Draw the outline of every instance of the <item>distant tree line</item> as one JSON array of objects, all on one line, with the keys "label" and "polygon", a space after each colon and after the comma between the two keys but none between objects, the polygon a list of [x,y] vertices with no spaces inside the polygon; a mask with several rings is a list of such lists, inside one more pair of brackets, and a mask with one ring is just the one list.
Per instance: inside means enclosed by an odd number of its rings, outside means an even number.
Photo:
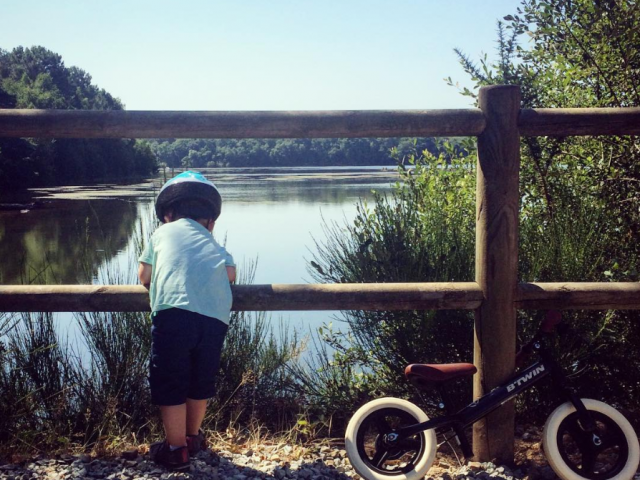
[{"label": "distant tree line", "polygon": [[[156,158],[147,143],[130,139],[24,139],[0,138],[0,185],[3,189],[74,183],[88,183],[108,179],[119,179],[150,174],[156,170]],[[66,67],[61,56],[41,46],[35,46],[30,48],[16,47],[11,52],[0,49],[0,108],[77,109],[100,110],[120,110],[124,108],[120,100],[94,85],[89,74],[77,67]]]},{"label": "distant tree line", "polygon": [[[427,150],[435,154],[439,149],[433,138],[280,139],[159,139],[148,142],[129,139],[26,139],[0,138],[0,185],[3,189],[93,182],[149,175],[157,170],[157,161],[169,167],[203,168],[208,167],[242,167],[334,165],[395,165],[396,158]],[[0,108],[119,110],[125,108],[120,100],[93,84],[91,76],[80,68],[65,66],[61,56],[40,46],[30,48],[18,47],[10,51],[0,50]]]},{"label": "distant tree line", "polygon": [[435,139],[429,138],[357,138],[350,139],[200,139],[158,140],[151,142],[151,147],[159,161],[169,167],[199,168],[204,167],[240,167],[305,166],[320,165],[324,166],[347,165],[396,165],[390,150],[395,149],[400,157],[419,151],[429,150],[434,153],[438,150]]}]

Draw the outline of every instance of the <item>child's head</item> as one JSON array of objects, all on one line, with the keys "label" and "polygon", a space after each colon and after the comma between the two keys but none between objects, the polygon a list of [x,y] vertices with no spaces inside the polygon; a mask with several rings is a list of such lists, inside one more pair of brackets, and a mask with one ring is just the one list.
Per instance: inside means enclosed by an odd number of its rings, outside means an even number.
[{"label": "child's head", "polygon": [[157,198],[155,207],[157,216],[161,222],[165,223],[182,218],[190,218],[200,222],[211,230],[215,221],[220,214],[222,201],[219,192],[213,183],[208,180],[200,173],[189,171],[181,173],[164,184]]}]

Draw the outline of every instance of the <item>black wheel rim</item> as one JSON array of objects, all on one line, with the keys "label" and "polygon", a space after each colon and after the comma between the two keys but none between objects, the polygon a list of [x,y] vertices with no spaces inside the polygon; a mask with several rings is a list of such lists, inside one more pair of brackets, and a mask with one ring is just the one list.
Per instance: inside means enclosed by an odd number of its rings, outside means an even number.
[{"label": "black wheel rim", "polygon": [[584,478],[595,480],[604,480],[612,478],[619,474],[627,463],[629,455],[629,448],[625,434],[615,421],[600,412],[590,411],[589,413],[596,425],[596,430],[592,433],[585,431],[580,424],[577,411],[569,415],[559,425],[557,436],[557,445],[563,460],[570,469]]},{"label": "black wheel rim", "polygon": [[387,475],[399,475],[413,470],[416,464],[425,452],[425,433],[421,432],[398,443],[398,445],[390,448],[383,441],[383,436],[405,426],[415,425],[420,422],[413,415],[401,409],[392,407],[378,410],[368,415],[361,424],[356,435],[356,444],[360,458],[374,471]]}]

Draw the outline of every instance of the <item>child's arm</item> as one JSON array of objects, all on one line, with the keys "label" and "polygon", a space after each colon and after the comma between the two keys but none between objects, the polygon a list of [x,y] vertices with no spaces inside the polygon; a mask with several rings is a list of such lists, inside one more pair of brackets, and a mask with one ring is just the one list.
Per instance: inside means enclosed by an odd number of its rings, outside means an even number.
[{"label": "child's arm", "polygon": [[235,282],[236,276],[236,267],[234,266],[226,266],[227,276],[228,274],[229,282],[231,283]]},{"label": "child's arm", "polygon": [[223,248],[226,269],[228,278],[230,283],[234,283],[236,279],[236,266],[234,261],[232,255]]},{"label": "child's arm", "polygon": [[152,266],[154,262],[153,255],[153,235],[146,244],[139,258],[139,262],[138,277],[142,285],[149,291],[152,275]]},{"label": "child's arm", "polygon": [[139,262],[138,277],[140,281],[145,288],[149,289],[151,280],[152,272],[152,265],[148,264],[149,263]]}]

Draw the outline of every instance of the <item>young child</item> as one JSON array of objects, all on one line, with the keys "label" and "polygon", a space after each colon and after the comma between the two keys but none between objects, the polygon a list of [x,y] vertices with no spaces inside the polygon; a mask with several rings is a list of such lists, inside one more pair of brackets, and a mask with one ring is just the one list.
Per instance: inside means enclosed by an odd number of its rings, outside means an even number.
[{"label": "young child", "polygon": [[205,439],[200,429],[205,413],[207,400],[215,394],[215,378],[219,366],[221,351],[228,324],[232,301],[230,285],[235,279],[235,266],[231,255],[213,239],[212,230],[221,210],[221,197],[215,185],[199,173],[187,171],[168,181],[160,191],[155,206],[157,216],[163,224],[154,233],[139,259],[139,280],[148,288],[152,313],[152,349],[149,378],[152,402],[160,407],[166,439],[151,446],[151,459],[171,470],[188,470],[190,457],[206,447]]}]

